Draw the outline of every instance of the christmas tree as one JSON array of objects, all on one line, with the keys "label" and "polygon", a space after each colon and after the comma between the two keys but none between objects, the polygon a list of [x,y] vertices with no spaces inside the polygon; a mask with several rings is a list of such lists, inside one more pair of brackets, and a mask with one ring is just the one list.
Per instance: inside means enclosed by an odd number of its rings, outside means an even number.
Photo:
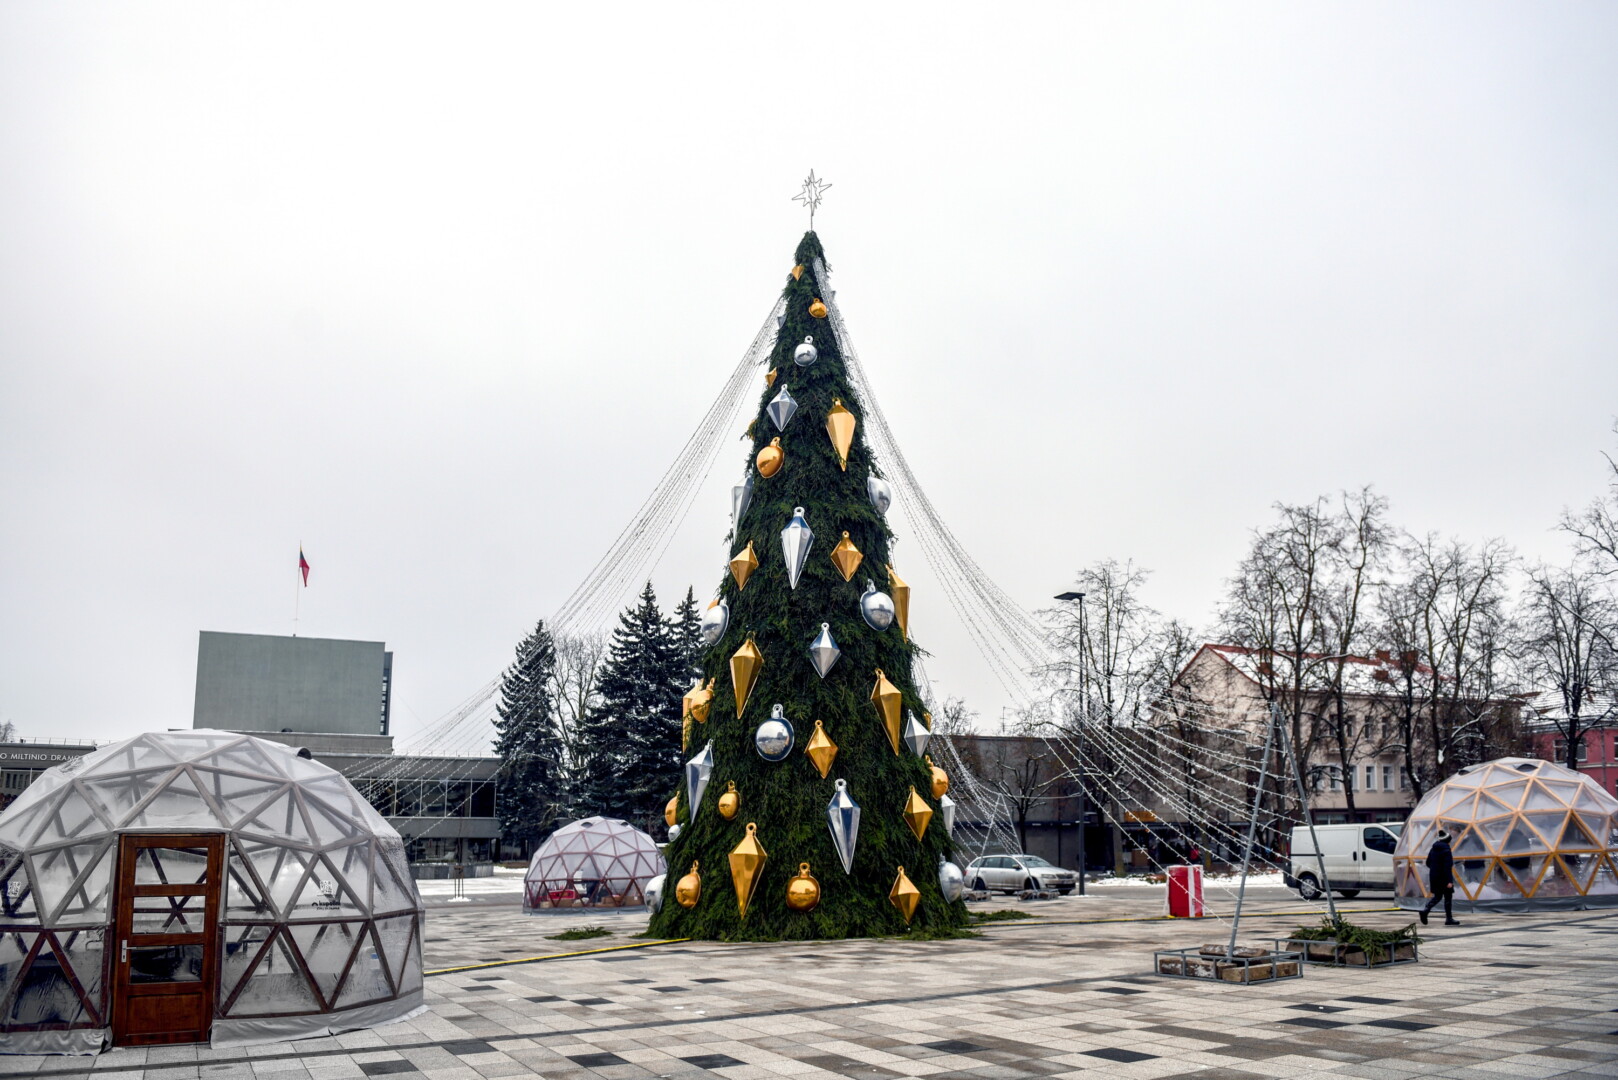
[{"label": "christmas tree", "polygon": [[[863,408],[839,352],[816,271],[825,264],[819,240],[811,230],[800,243],[784,291],[784,314],[751,432],[749,481],[736,491],[728,570],[703,622],[702,682],[685,696],[684,777],[665,812],[679,826],[665,851],[670,869],[650,930],[662,936],[734,940],[817,939],[893,934],[944,935],[967,922],[964,904],[946,896],[940,872],[951,849],[944,818],[946,779],[921,752],[929,735],[923,703],[911,679],[915,645],[908,639],[908,589],[890,563],[886,489],[864,438]],[[701,890],[688,876],[695,863]]]}]

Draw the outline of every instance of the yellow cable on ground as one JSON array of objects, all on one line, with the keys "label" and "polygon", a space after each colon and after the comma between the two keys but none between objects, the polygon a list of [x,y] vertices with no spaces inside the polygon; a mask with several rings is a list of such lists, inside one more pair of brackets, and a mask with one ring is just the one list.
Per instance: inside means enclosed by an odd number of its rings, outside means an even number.
[{"label": "yellow cable on ground", "polygon": [[[1227,917],[1208,915],[1194,918],[1168,915],[1150,916],[1068,920],[1048,920],[1035,916],[1027,920],[993,920],[970,925],[969,929],[981,929],[991,927],[1024,927],[1058,925],[1079,925],[1160,921],[1200,921],[1204,919],[1214,919],[1222,921]],[[1258,912],[1244,912],[1242,916],[1244,920],[1251,918],[1314,915],[1322,914],[1317,910]],[[1374,909],[1337,909],[1340,914],[1375,913],[1405,910],[1394,906]]]},{"label": "yellow cable on ground", "polygon": [[622,945],[536,956],[525,958],[489,962],[425,971],[424,975],[431,976],[515,965],[636,949],[689,941],[689,937],[688,938],[666,939]]}]

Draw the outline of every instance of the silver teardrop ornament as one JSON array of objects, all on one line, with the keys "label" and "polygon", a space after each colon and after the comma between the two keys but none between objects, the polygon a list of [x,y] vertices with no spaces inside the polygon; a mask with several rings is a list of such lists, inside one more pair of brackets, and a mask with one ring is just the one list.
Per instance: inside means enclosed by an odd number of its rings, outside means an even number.
[{"label": "silver teardrop ornament", "polygon": [[798,409],[798,404],[784,384],[780,390],[766,407],[766,411],[778,431],[784,431]]},{"label": "silver teardrop ornament", "polygon": [[721,599],[705,611],[701,619],[700,628],[701,637],[706,645],[713,646],[722,638],[728,626],[729,610],[727,601]]},{"label": "silver teardrop ornament", "polygon": [[783,705],[777,704],[772,707],[771,717],[759,726],[755,733],[755,746],[761,757],[770,762],[778,762],[785,759],[791,753],[795,740],[794,731],[784,716]]},{"label": "silver teardrop ornament", "polygon": [[739,529],[739,525],[749,506],[752,497],[754,481],[753,472],[749,469],[742,483],[733,487],[732,491],[733,509],[733,532]]},{"label": "silver teardrop ornament", "polygon": [[946,835],[952,836],[957,804],[946,794],[940,798],[940,813],[945,827]]},{"label": "silver teardrop ornament", "polygon": [[866,590],[860,598],[860,610],[865,621],[873,630],[884,631],[893,624],[896,614],[892,599],[886,593],[876,590],[874,583],[868,580]]},{"label": "silver teardrop ornament", "polygon": [[804,342],[796,347],[793,356],[794,363],[801,367],[807,367],[815,363],[818,358],[818,354],[812,335],[805,337]]},{"label": "silver teardrop ornament", "polygon": [[907,711],[907,719],[902,738],[906,746],[919,758],[924,755],[931,736],[929,729],[918,721],[913,711]]},{"label": "silver teardrop ornament", "polygon": [[840,657],[840,650],[830,632],[828,623],[822,623],[820,632],[809,647],[811,662],[820,678],[824,679]]},{"label": "silver teardrop ornament", "polygon": [[714,767],[713,743],[711,739],[699,754],[685,764],[685,774],[688,791],[688,817],[693,820],[701,805],[701,801]]},{"label": "silver teardrop ornament", "polygon": [[834,845],[846,874],[851,872],[857,841],[861,811],[859,805],[848,795],[846,779],[837,779],[836,792],[827,808],[828,821]]},{"label": "silver teardrop ornament", "polygon": [[892,504],[892,491],[890,486],[885,480],[873,474],[868,477],[866,484],[868,499],[879,513],[885,515]]},{"label": "silver teardrop ornament", "polygon": [[791,588],[795,589],[807,561],[814,537],[813,533],[804,516],[804,507],[795,507],[793,517],[781,534],[782,549]]}]

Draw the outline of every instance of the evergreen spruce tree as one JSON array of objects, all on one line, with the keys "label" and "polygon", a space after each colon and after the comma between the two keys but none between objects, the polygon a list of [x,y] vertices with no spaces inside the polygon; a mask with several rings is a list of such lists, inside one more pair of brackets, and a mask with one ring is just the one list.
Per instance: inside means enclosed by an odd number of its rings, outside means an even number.
[{"label": "evergreen spruce tree", "polygon": [[701,636],[701,614],[694,595],[694,589],[688,587],[687,595],[676,610],[672,619],[672,633],[680,662],[683,666],[687,685],[702,672],[702,656],[706,649]]},{"label": "evergreen spruce tree", "polygon": [[516,659],[503,675],[495,723],[497,756],[502,760],[499,783],[499,813],[503,840],[522,845],[525,855],[531,853],[543,837],[556,828],[565,812],[565,781],[561,740],[557,732],[550,686],[556,660],[553,638],[542,620],[516,647]]},{"label": "evergreen spruce tree", "polygon": [[599,702],[583,721],[580,741],[583,752],[578,788],[579,812],[621,818],[648,832],[660,821],[667,794],[680,775],[679,739],[682,695],[689,687],[688,669],[670,622],[663,617],[649,581],[635,605],[622,614],[597,683]]},{"label": "evergreen spruce tree", "polygon": [[[769,478],[754,472],[751,501],[730,535],[727,559],[752,546],[759,563],[742,588],[725,572],[718,593],[729,606],[728,626],[702,658],[703,677],[715,680],[708,720],[693,725],[683,756],[689,761],[711,740],[715,766],[699,806],[690,807],[685,783],[663,789],[665,799],[678,793],[679,835],[665,850],[669,867],[661,909],[652,918],[651,931],[659,936],[735,940],[815,939],[910,933],[917,936],[948,935],[967,922],[964,904],[945,900],[938,878],[940,863],[952,851],[926,762],[901,743],[897,754],[872,696],[879,668],[902,694],[902,715],[925,713],[910,672],[917,649],[896,624],[879,632],[862,619],[860,602],[868,581],[889,593],[891,531],[866,491],[875,463],[865,440],[864,412],[823,309],[810,310],[826,286],[815,279],[820,240],[810,231],[796,249],[797,272],[785,281],[785,317],[769,364],[775,379],[761,393],[750,446],[753,456],[779,438],[785,464]],[[828,827],[827,810],[841,778],[862,812],[851,872],[845,873]],[[768,858],[745,915],[741,915],[728,857],[746,837],[750,822]],[[816,537],[796,588],[790,586],[781,536],[799,506]],[[786,759],[771,763],[755,748],[755,733],[778,703],[794,730],[795,745]],[[738,710],[730,660],[750,637],[763,656],[762,669],[744,707]],[[827,432],[827,418],[839,401],[858,421],[845,469]],[[818,905],[808,912],[786,904],[788,882],[807,861],[821,889]],[[823,679],[812,665],[809,649],[825,623],[842,653]],[[839,750],[825,778],[805,753],[818,721]],[[909,924],[889,898],[901,867],[921,895]],[[849,581],[829,556],[846,533],[864,559]],[[934,813],[918,841],[903,816],[912,789]],[[784,430],[778,430],[765,408],[785,386],[798,406]],[[689,909],[677,901],[677,882],[699,862],[701,898]],[[794,350],[811,336],[819,358],[807,367],[794,364]],[[731,820],[718,813],[718,802],[734,783],[740,808]]]}]

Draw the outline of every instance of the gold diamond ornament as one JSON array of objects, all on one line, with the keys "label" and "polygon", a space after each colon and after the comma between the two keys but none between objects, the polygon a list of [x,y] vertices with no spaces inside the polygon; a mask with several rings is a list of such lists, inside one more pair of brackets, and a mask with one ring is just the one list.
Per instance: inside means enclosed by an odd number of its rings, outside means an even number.
[{"label": "gold diamond ornament", "polygon": [[848,459],[856,427],[856,419],[853,413],[843,406],[840,399],[834,399],[834,405],[827,415],[826,428],[829,437],[837,453],[842,470],[846,472]]},{"label": "gold diamond ornament", "polygon": [[814,732],[805,749],[805,753],[820,774],[823,779],[827,777],[833,762],[838,752],[838,748],[825,732],[822,721],[816,719]]},{"label": "gold diamond ornament", "polygon": [[901,579],[892,566],[888,564],[887,569],[889,581],[889,594],[895,607],[895,618],[904,640],[908,641],[908,616],[911,587]]},{"label": "gold diamond ornament", "polygon": [[902,816],[919,842],[922,838],[933,813],[933,811],[916,792],[912,786]]},{"label": "gold diamond ornament", "polygon": [[755,823],[749,822],[746,827],[747,835],[729,855],[730,870],[737,897],[740,916],[745,919],[749,904],[761,879],[768,855],[756,838],[757,827]]},{"label": "gold diamond ornament", "polygon": [[752,542],[749,541],[746,548],[731,559],[729,566],[739,591],[744,590],[746,582],[759,565],[759,560],[754,550]]},{"label": "gold diamond ornament", "polygon": [[919,904],[920,898],[919,891],[907,876],[903,866],[898,866],[896,878],[889,895],[890,902],[899,910],[908,927]]},{"label": "gold diamond ornament", "polygon": [[876,682],[870,699],[875,705],[884,722],[894,753],[899,754],[901,725],[900,717],[902,698],[900,691],[888,680],[881,669],[876,669]]},{"label": "gold diamond ornament", "polygon": [[730,668],[735,696],[737,717],[741,717],[751,693],[758,679],[763,663],[763,656],[750,635],[744,643],[730,659]]},{"label": "gold diamond ornament", "polygon": [[851,541],[849,532],[843,531],[841,540],[829,556],[846,582],[851,580],[863,559],[863,555]]}]

